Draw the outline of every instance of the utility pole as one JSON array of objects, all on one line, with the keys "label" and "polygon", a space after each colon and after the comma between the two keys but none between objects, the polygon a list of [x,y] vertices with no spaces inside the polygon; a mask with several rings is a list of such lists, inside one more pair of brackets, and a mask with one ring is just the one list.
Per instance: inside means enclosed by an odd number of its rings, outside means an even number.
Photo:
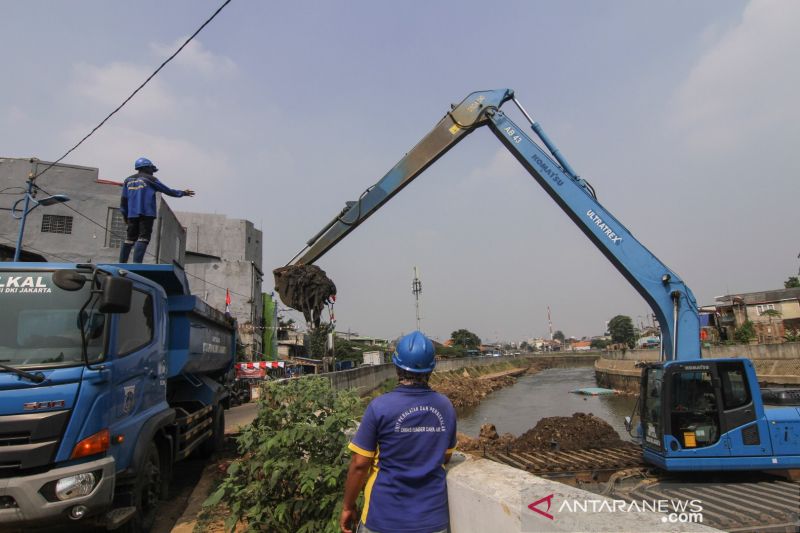
[{"label": "utility pole", "polygon": [[550,337],[551,342],[553,339],[553,331],[551,318],[551,314],[549,304],[547,307],[547,314]]},{"label": "utility pole", "polygon": [[420,331],[420,308],[419,297],[422,291],[422,286],[420,278],[419,280],[418,270],[415,265],[413,268],[414,273],[414,277],[412,283],[412,292],[415,296],[416,316],[416,329]]}]

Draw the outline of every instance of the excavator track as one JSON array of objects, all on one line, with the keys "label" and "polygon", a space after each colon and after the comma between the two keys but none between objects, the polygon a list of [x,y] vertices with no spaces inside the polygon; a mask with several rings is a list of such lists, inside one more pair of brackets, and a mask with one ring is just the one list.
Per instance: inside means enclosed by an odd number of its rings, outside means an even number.
[{"label": "excavator track", "polygon": [[571,476],[577,476],[583,479],[587,478],[604,481],[615,471],[637,467],[645,467],[640,448],[634,445],[570,451],[546,451],[522,452],[487,450],[483,453],[484,457],[521,469],[542,477],[553,478],[565,478]]}]

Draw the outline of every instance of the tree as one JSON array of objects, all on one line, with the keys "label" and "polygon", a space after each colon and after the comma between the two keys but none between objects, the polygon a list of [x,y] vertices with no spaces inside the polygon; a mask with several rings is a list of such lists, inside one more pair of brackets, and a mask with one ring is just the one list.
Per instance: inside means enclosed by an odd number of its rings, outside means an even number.
[{"label": "tree", "polygon": [[746,320],[742,325],[735,330],[734,334],[734,338],[738,343],[746,344],[756,337],[755,330],[753,324],[750,320]]},{"label": "tree", "polygon": [[606,348],[609,344],[610,342],[604,339],[598,338],[591,340],[590,347],[593,349],[601,350]]},{"label": "tree", "polygon": [[334,330],[333,324],[329,323],[321,323],[319,327],[311,329],[308,332],[309,343],[308,348],[309,354],[313,356],[322,357],[327,355],[327,342],[328,334]]},{"label": "tree", "polygon": [[565,341],[565,337],[564,333],[560,330],[558,330],[554,333],[553,334],[553,338],[554,340],[558,340],[563,343]]},{"label": "tree", "polygon": [[619,343],[626,344],[629,348],[633,348],[635,346],[636,340],[632,319],[628,316],[622,315],[617,315],[610,320],[608,324],[608,334],[611,335],[613,343]]},{"label": "tree", "polygon": [[526,352],[530,352],[531,351],[531,347],[527,341],[523,341],[520,345],[520,349],[526,351]]},{"label": "tree", "polygon": [[787,281],[784,282],[785,289],[786,288],[800,288],[800,276],[790,276]]},{"label": "tree", "polygon": [[469,348],[476,349],[480,347],[481,343],[481,339],[475,334],[465,329],[460,329],[451,333],[451,337],[454,346],[459,346],[465,348]]},{"label": "tree", "polygon": [[770,335],[773,341],[776,336],[774,328],[773,330],[774,324],[774,319],[779,319],[783,316],[780,311],[773,309],[767,309],[762,312],[762,316],[766,316],[769,318],[771,335]]}]

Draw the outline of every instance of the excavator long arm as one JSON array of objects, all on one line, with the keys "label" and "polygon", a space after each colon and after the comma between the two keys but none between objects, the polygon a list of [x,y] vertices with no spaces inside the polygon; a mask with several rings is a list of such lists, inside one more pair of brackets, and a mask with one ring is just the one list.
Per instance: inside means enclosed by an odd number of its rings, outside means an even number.
[{"label": "excavator long arm", "polygon": [[[306,248],[286,266],[312,264],[467,135],[479,127],[487,125],[500,141],[645,299],[658,319],[662,333],[662,360],[700,358],[699,319],[695,298],[684,282],[645,247],[612,215],[598,201],[591,186],[576,174],[552,142],[521,106],[510,89],[473,92],[443,117],[436,126],[379,181],[364,192],[356,202],[348,202],[344,210],[309,241]],[[508,101],[513,101],[528,119],[535,134],[549,150],[549,154],[537,144],[499,108]],[[276,281],[282,297],[281,283],[276,269]]]}]

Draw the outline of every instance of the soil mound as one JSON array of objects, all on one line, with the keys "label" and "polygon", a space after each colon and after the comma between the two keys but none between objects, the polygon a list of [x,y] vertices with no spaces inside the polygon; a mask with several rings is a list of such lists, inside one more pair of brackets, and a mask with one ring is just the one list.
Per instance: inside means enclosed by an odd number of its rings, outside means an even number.
[{"label": "soil mound", "polygon": [[478,405],[485,396],[498,389],[514,384],[517,380],[511,376],[505,376],[488,379],[480,379],[472,378],[465,372],[466,375],[450,375],[442,377],[437,377],[436,382],[431,384],[432,388],[448,397],[455,408],[468,407]]},{"label": "soil mound", "polygon": [[570,417],[550,417],[541,419],[534,427],[523,434],[513,443],[512,448],[517,451],[546,450],[560,450],[565,451],[608,447],[621,446],[623,442],[619,435],[609,423],[591,414],[575,413]]}]

